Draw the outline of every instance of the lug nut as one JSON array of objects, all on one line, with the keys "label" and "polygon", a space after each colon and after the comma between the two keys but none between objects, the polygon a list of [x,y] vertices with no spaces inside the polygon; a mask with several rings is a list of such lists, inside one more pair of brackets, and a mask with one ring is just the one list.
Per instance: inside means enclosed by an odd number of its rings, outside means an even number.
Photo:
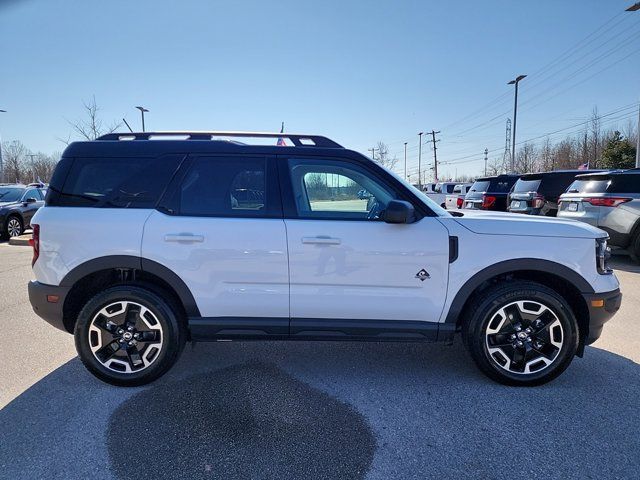
[{"label": "lug nut", "polygon": [[126,329],[129,331],[133,331],[134,328],[131,326],[130,326]]},{"label": "lug nut", "polygon": [[124,333],[123,328],[122,330],[121,328],[117,330],[117,333],[120,334]]},{"label": "lug nut", "polygon": [[523,342],[521,341],[517,341],[517,345],[520,347],[524,346],[523,345]]},{"label": "lug nut", "polygon": [[516,326],[515,329],[517,332],[521,331],[521,327],[520,326]]},{"label": "lug nut", "polygon": [[511,334],[510,338],[511,340],[515,340],[516,336],[515,334]]}]

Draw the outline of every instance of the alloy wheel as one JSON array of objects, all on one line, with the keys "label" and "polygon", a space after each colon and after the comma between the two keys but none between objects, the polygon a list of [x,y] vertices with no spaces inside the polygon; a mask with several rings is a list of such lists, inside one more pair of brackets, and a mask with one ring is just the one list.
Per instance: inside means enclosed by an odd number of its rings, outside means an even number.
[{"label": "alloy wheel", "polygon": [[133,373],[143,370],[148,367],[158,358],[163,346],[164,334],[161,324],[151,310],[139,303],[128,301],[116,301],[102,308],[92,319],[88,333],[89,346],[96,359],[105,367],[113,371],[121,373]]},{"label": "alloy wheel", "polygon": [[10,237],[14,237],[19,236],[22,232],[22,230],[21,225],[19,220],[15,218],[10,218],[7,224],[7,232],[9,236]]},{"label": "alloy wheel", "polygon": [[537,301],[526,300],[513,302],[503,306],[494,313],[487,325],[485,332],[486,347],[491,360],[502,369],[514,374],[530,374],[537,373],[549,367],[557,358],[562,348],[564,341],[564,333],[561,322],[551,308]]}]

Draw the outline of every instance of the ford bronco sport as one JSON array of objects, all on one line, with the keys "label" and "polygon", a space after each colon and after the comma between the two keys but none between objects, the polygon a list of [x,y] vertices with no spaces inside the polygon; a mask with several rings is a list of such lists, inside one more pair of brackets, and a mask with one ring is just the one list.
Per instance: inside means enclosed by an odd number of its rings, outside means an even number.
[{"label": "ford bronco sport", "polygon": [[[618,310],[621,299],[618,281],[607,265],[607,233],[580,222],[480,212],[451,215],[414,187],[362,155],[321,136],[216,132],[110,134],[91,142],[69,144],[55,171],[43,206],[34,217],[33,260],[34,281],[29,284],[30,301],[36,313],[57,328],[73,334],[80,360],[98,378],[117,385],[140,385],[158,378],[175,363],[187,340],[349,340],[450,342],[457,331],[479,368],[492,379],[511,385],[538,385],[556,377],[600,335],[604,323]],[[289,146],[275,146],[278,137],[286,137]],[[256,137],[263,145],[248,144],[244,137]]]}]

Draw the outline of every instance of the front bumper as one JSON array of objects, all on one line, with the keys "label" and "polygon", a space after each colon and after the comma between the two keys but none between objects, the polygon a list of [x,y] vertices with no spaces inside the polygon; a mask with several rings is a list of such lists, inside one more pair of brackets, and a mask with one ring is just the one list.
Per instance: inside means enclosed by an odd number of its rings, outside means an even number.
[{"label": "front bumper", "polygon": [[[28,288],[29,299],[33,309],[36,314],[53,326],[63,331],[68,332],[64,324],[63,311],[64,301],[71,287],[52,286],[35,281],[29,281]],[[53,301],[53,297],[57,297],[57,301]]]},{"label": "front bumper", "polygon": [[609,292],[589,294],[582,294],[585,300],[589,310],[589,329],[584,341],[585,346],[594,343],[600,337],[604,325],[619,309],[621,304],[622,296],[619,288]]}]

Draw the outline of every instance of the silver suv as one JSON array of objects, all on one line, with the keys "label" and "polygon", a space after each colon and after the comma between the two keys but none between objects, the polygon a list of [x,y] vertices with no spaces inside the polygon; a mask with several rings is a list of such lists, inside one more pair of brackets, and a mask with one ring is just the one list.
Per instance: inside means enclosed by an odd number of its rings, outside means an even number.
[{"label": "silver suv", "polygon": [[558,216],[584,221],[609,233],[610,237],[610,244],[627,249],[635,261],[640,261],[640,169],[622,170],[601,173],[579,175],[560,198],[560,203]]}]

